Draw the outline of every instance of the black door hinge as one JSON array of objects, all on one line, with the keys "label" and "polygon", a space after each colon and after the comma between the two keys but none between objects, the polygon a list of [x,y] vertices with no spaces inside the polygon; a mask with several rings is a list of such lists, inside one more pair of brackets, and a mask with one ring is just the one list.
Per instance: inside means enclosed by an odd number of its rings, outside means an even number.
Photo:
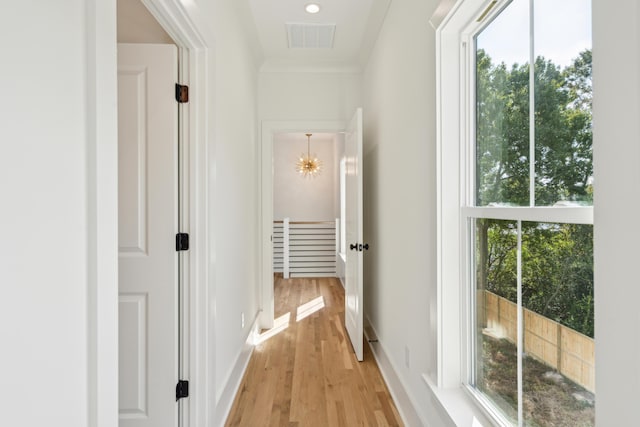
[{"label": "black door hinge", "polygon": [[177,234],[176,235],[176,251],[185,251],[189,249],[189,234],[187,233],[179,233]]},{"label": "black door hinge", "polygon": [[177,401],[182,398],[185,398],[189,396],[189,381],[183,380],[179,380],[176,386],[176,401]]},{"label": "black door hinge", "polygon": [[176,101],[179,103],[187,103],[189,100],[189,87],[185,85],[181,85],[176,83],[175,88],[175,93]]}]

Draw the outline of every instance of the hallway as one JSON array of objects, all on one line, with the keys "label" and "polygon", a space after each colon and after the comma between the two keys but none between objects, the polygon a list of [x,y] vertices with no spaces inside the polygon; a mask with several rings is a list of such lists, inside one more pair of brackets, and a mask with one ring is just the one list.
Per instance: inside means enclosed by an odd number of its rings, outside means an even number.
[{"label": "hallway", "polygon": [[304,279],[300,278],[283,280],[281,276],[275,276],[275,325],[272,330],[263,332],[252,356],[227,421],[226,426],[353,426],[357,425],[400,426],[402,422],[369,348],[366,344],[364,362],[357,362],[344,330],[344,290],[337,278]]}]

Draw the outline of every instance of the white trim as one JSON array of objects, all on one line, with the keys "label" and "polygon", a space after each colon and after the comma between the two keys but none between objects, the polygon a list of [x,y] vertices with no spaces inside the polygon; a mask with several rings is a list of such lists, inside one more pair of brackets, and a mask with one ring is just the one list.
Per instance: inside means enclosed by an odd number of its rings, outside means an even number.
[{"label": "white trim", "polygon": [[535,222],[569,223],[576,224],[593,224],[593,207],[589,206],[579,207],[472,207],[468,206],[462,208],[462,215],[467,218],[485,218],[505,220],[515,220]]},{"label": "white trim", "polygon": [[340,133],[345,130],[347,124],[343,121],[318,121],[308,120],[306,121],[262,121],[261,126],[260,155],[260,166],[259,179],[261,214],[260,233],[262,244],[260,249],[261,293],[261,300],[262,306],[259,324],[262,329],[272,329],[274,320],[273,258],[273,250],[271,237],[273,230],[273,143],[275,133],[284,132]]},{"label": "white trim", "polygon": [[524,344],[523,306],[522,295],[522,221],[517,221],[517,280],[517,318],[516,322],[517,332],[517,404],[517,419],[519,427],[523,426],[524,419],[523,412],[523,366]]},{"label": "white trim", "polygon": [[189,207],[188,230],[192,238],[190,239],[189,280],[188,310],[189,352],[188,364],[191,393],[189,404],[190,427],[204,427],[208,425],[209,391],[206,378],[214,373],[208,369],[211,358],[209,341],[215,338],[215,329],[210,321],[208,301],[212,299],[208,285],[210,276],[214,273],[208,263],[209,251],[207,236],[208,200],[208,174],[207,125],[206,114],[207,106],[206,97],[196,95],[207,93],[206,79],[207,48],[189,50],[189,81],[191,96],[189,115],[189,188],[187,194],[190,201]]},{"label": "white trim", "polygon": [[228,377],[224,382],[225,386],[217,393],[215,405],[218,409],[213,417],[211,426],[223,426],[228,418],[236,396],[238,392],[255,346],[255,337],[259,335],[259,319],[260,313],[257,313],[247,336],[244,344]]},{"label": "white trim", "polygon": [[[534,16],[534,4],[533,0],[529,0],[529,203],[531,207],[536,206],[536,180],[535,163],[536,159],[535,150],[536,133],[535,120],[536,107],[535,98],[535,79],[536,75],[535,66],[536,55],[535,51]],[[519,417],[521,414],[521,408],[519,408]]]},{"label": "white trim", "polygon": [[290,253],[290,218],[283,218],[283,268],[282,266],[283,274],[283,279],[290,279],[290,267],[289,263]]},{"label": "white trim", "polygon": [[189,50],[206,49],[207,47],[202,34],[200,32],[197,25],[192,20],[182,1],[176,0],[141,0],[141,1],[162,27],[178,46]]},{"label": "white trim", "polygon": [[117,252],[118,221],[117,214],[117,127],[116,0],[91,0],[86,2],[85,17],[87,39],[86,44],[87,65],[86,74],[86,121],[87,125],[86,144],[87,167],[86,175],[87,221],[87,370],[87,399],[88,403],[87,425],[91,427],[112,427],[118,424],[118,259]]},{"label": "white trim", "polygon": [[[459,208],[452,209],[451,206],[460,206],[461,195],[459,182],[460,168],[460,149],[461,129],[454,117],[458,118],[461,92],[459,86],[460,38],[456,31],[445,31],[442,26],[436,32],[436,63],[437,147],[437,315],[437,387],[456,387],[461,383],[460,368],[460,347],[461,341],[459,336],[460,308],[460,271],[457,260],[461,259],[459,229],[461,221]],[[443,20],[444,27],[452,21],[452,14]],[[456,12],[461,4],[460,0],[452,10]],[[445,141],[456,141],[446,145]],[[450,329],[454,333],[447,333]]]},{"label": "white trim", "polygon": [[432,425],[419,417],[419,412],[415,409],[419,407],[411,398],[411,394],[407,392],[407,388],[398,374],[399,371],[394,366],[392,361],[381,342],[377,340],[371,340],[367,333],[367,329],[373,331],[373,337],[378,336],[367,315],[367,326],[364,330],[367,341],[389,391],[404,425],[411,426],[423,425],[426,426]]},{"label": "white trim", "polygon": [[[179,215],[178,232],[188,232],[191,223],[189,215],[192,207],[189,203],[190,178],[191,170],[190,165],[191,159],[190,155],[191,149],[189,134],[189,122],[190,104],[179,104],[179,154],[178,158],[180,163],[178,171],[179,175]],[[191,346],[189,340],[190,311],[191,279],[191,251],[185,251],[178,254],[179,262],[179,301],[180,305],[179,314],[181,318],[180,323],[180,341],[179,348],[180,354],[178,375],[180,379],[189,379],[189,374]],[[179,62],[178,83],[188,86],[189,74],[188,50],[179,47]],[[189,426],[189,411],[184,408],[192,402],[182,399],[179,413],[180,421],[180,426],[185,427]]]},{"label": "white trim", "polygon": [[[470,367],[467,358],[462,355],[470,346],[467,313],[470,303],[465,287],[466,279],[464,266],[469,263],[470,255],[462,238],[466,233],[467,219],[460,207],[468,204],[471,196],[468,192],[468,180],[472,178],[467,173],[470,154],[465,151],[469,149],[469,124],[474,120],[467,107],[469,102],[470,80],[465,64],[470,61],[472,39],[465,32],[484,24],[475,22],[478,10],[484,10],[489,2],[484,1],[471,7],[463,7],[463,0],[459,0],[453,5],[446,0],[440,4],[449,8],[448,16],[432,18],[441,23],[436,30],[436,84],[437,187],[437,373],[436,384],[432,383],[427,374],[423,376],[439,407],[456,423],[476,416],[483,419],[481,407],[464,393],[462,385],[463,379],[468,377]],[[495,9],[501,9],[499,3]]]},{"label": "white trim", "polygon": [[481,426],[486,427],[497,425],[501,427],[513,427],[506,423],[501,423],[494,420],[500,420],[500,414],[491,412],[490,408],[475,404],[474,399],[480,397],[474,390],[467,387],[447,388],[438,387],[426,374],[422,374],[422,378],[433,398],[434,407],[436,408],[441,418],[446,420],[452,425],[464,427],[478,425],[473,423],[475,419]]},{"label": "white trim", "polygon": [[182,273],[184,299],[182,309],[182,335],[185,341],[182,350],[183,362],[181,376],[190,381],[190,398],[181,401],[181,427],[207,426],[210,409],[208,393],[209,338],[214,332],[213,325],[209,324],[207,303],[208,299],[207,240],[207,142],[206,100],[207,86],[207,45],[195,22],[190,17],[198,14],[197,9],[189,14],[183,3],[177,0],[141,0],[149,11],[180,48],[181,83],[190,86],[190,101],[183,110],[186,114],[182,122],[183,150],[181,186],[183,202],[181,213],[182,231],[191,234],[190,251],[184,258],[183,265],[188,267]]},{"label": "white trim", "polygon": [[456,5],[456,0],[441,0],[431,17],[429,22],[434,29],[437,29],[441,25],[452,9]]}]

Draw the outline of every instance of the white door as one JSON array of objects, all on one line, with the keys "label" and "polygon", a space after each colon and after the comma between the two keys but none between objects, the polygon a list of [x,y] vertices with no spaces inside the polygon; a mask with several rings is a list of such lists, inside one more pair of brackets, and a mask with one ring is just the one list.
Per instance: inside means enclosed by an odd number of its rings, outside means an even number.
[{"label": "white door", "polygon": [[364,248],[363,235],[363,173],[362,109],[358,108],[350,123],[345,138],[346,194],[346,242],[348,247],[346,252],[345,291],[345,324],[358,361],[363,361],[363,252]]},{"label": "white door", "polygon": [[119,250],[119,426],[124,427],[174,427],[178,425],[178,406],[175,393],[178,376],[178,258],[176,250],[176,234],[178,230],[178,130],[177,103],[175,99],[175,84],[177,80],[177,48],[172,45],[148,45],[118,44],[118,102]]}]

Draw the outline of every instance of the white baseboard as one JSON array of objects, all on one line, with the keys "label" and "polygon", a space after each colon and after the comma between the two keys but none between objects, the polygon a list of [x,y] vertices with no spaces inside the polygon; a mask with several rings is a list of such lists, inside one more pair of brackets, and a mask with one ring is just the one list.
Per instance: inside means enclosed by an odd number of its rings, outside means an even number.
[{"label": "white baseboard", "polygon": [[237,358],[233,368],[226,382],[224,387],[217,400],[216,410],[214,412],[213,426],[224,426],[228,417],[234,401],[239,389],[245,372],[251,357],[254,347],[255,337],[258,332],[258,315],[256,315],[254,322],[240,353]]},{"label": "white baseboard", "polygon": [[[382,375],[404,424],[409,427],[420,426],[425,425],[421,419],[399,376],[384,347],[377,339],[378,334],[373,327],[368,317],[366,319],[365,335]],[[372,337],[368,336],[373,333]]]}]

